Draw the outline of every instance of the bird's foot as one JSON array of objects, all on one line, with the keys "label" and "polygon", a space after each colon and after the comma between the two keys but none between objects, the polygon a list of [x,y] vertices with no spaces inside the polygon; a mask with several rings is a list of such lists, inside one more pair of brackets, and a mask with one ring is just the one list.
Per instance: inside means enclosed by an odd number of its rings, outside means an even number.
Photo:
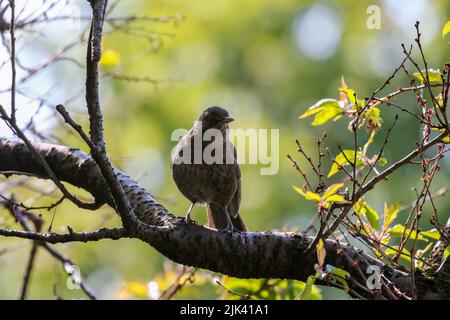
[{"label": "bird's foot", "polygon": [[185,217],[186,223],[194,223],[194,221],[195,220],[191,219],[191,213],[193,208],[195,204],[195,202],[192,202],[187,212]]},{"label": "bird's foot", "polygon": [[187,223],[194,223],[194,221],[191,217],[189,212],[185,217],[186,224]]},{"label": "bird's foot", "polygon": [[224,228],[225,232],[233,234],[234,233],[239,233],[239,230],[234,227],[232,223],[229,223],[226,229],[225,230]]}]

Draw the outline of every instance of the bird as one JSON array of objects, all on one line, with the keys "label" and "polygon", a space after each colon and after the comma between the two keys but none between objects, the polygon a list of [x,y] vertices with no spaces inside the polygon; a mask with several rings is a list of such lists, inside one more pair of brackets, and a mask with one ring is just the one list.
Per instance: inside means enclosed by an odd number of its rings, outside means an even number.
[{"label": "bird", "polygon": [[[172,173],[173,179],[179,190],[191,203],[186,215],[186,222],[192,222],[191,215],[193,207],[197,204],[206,206],[209,227],[230,232],[238,231],[243,232],[249,231],[239,213],[241,198],[241,173],[237,158],[236,149],[229,139],[228,135],[229,123],[235,121],[223,107],[212,106],[205,109],[193,126],[178,142],[172,157]],[[207,160],[204,153],[211,148],[211,155],[216,161]],[[206,136],[210,130],[217,135],[209,140]],[[216,150],[222,152],[216,154]]]}]

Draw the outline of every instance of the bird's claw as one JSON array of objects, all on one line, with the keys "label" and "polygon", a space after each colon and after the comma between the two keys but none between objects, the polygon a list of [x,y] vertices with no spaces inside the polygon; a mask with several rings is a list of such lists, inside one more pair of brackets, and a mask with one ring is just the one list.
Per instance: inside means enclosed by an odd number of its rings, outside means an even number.
[{"label": "bird's claw", "polygon": [[237,233],[240,231],[234,227],[232,223],[230,223],[225,230],[225,232],[233,234],[233,233]]},{"label": "bird's claw", "polygon": [[187,223],[194,223],[194,221],[190,216],[190,214],[187,214],[185,217],[186,224]]}]

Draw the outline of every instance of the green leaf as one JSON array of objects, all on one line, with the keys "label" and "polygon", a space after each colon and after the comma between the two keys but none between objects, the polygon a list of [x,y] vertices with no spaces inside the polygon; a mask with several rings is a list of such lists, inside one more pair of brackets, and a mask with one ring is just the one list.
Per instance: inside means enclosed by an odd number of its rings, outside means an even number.
[{"label": "green leaf", "polygon": [[440,239],[440,235],[439,231],[435,229],[430,229],[432,230],[424,231],[420,232],[420,234],[427,237],[435,240],[439,240]]},{"label": "green leaf", "polygon": [[407,236],[409,235],[409,239],[412,240],[414,239],[426,241],[429,241],[420,234],[422,233],[417,234],[415,231],[408,228],[405,228],[405,226],[398,224],[391,228],[387,231],[391,236],[396,237],[401,237],[404,233],[406,237]]},{"label": "green leaf", "polygon": [[385,203],[384,211],[383,228],[383,233],[385,232],[394,220],[396,217],[401,207],[401,205],[399,203],[393,204],[389,206]]},{"label": "green leaf", "polygon": [[318,126],[323,124],[329,121],[330,120],[335,120],[343,114],[344,114],[344,111],[339,108],[341,107],[329,107],[324,109],[318,113],[316,115],[313,122],[311,124],[314,126]]},{"label": "green leaf", "polygon": [[[338,155],[333,163],[329,173],[328,174],[328,178],[332,176],[338,172],[341,166],[342,167],[350,164],[349,162],[350,161],[352,163],[355,157],[355,151],[353,150],[343,150],[343,152],[342,152]],[[360,167],[364,166],[361,160],[361,156],[360,152],[358,152],[356,160],[356,165]]]},{"label": "green leaf", "polygon": [[332,266],[331,265],[327,265],[325,269],[327,273],[329,273],[334,281],[336,281],[340,283],[344,286],[344,290],[348,292],[349,287],[348,282],[344,279],[350,278],[350,273],[343,269]]},{"label": "green leaf", "polygon": [[439,267],[436,272],[439,272],[444,265],[446,261],[450,255],[450,245],[448,245],[444,251],[443,258],[442,256],[442,261]]},{"label": "green leaf", "polygon": [[331,273],[344,279],[349,278],[350,278],[350,273],[343,269],[339,268],[329,265],[326,266],[326,271]]},{"label": "green leaf", "polygon": [[362,215],[368,220],[373,229],[377,230],[379,226],[379,216],[377,212],[372,208],[364,201],[360,199],[354,206],[354,209],[357,214]]},{"label": "green leaf", "polygon": [[442,30],[442,38],[446,38],[445,37],[449,32],[450,34],[450,21],[447,21],[447,22]]},{"label": "green leaf", "polygon": [[450,255],[450,245],[448,246],[447,246],[444,252],[444,262]]},{"label": "green leaf", "polygon": [[[410,264],[411,262],[411,255],[409,251],[406,249],[404,247],[400,255],[400,258]],[[392,246],[392,248],[387,248],[385,252],[386,255],[390,256],[394,256],[398,255],[399,247],[397,246]]]},{"label": "green leaf", "polygon": [[307,117],[315,114],[325,109],[326,108],[339,108],[340,106],[338,101],[334,99],[322,99],[312,106],[308,108],[308,110],[301,115],[300,114],[299,119],[303,119]]},{"label": "green leaf", "polygon": [[[431,84],[442,84],[442,82],[441,73],[439,69],[435,70],[436,69],[428,69],[428,75],[430,83]],[[417,72],[411,74],[423,83],[425,82],[426,78],[426,70],[422,70],[421,73]],[[425,81],[424,79],[423,77],[425,77]]]}]

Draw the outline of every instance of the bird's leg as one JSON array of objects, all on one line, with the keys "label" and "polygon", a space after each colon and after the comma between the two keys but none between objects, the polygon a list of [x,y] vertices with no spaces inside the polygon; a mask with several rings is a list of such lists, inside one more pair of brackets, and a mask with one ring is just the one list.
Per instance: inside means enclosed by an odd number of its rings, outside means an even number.
[{"label": "bird's leg", "polygon": [[228,220],[228,224],[226,229],[225,230],[226,232],[231,233],[239,232],[239,230],[235,228],[227,211],[226,215]]},{"label": "bird's leg", "polygon": [[185,218],[187,222],[191,223],[192,222],[194,221],[191,218],[191,212],[195,204],[196,203],[192,202],[189,208]]}]

